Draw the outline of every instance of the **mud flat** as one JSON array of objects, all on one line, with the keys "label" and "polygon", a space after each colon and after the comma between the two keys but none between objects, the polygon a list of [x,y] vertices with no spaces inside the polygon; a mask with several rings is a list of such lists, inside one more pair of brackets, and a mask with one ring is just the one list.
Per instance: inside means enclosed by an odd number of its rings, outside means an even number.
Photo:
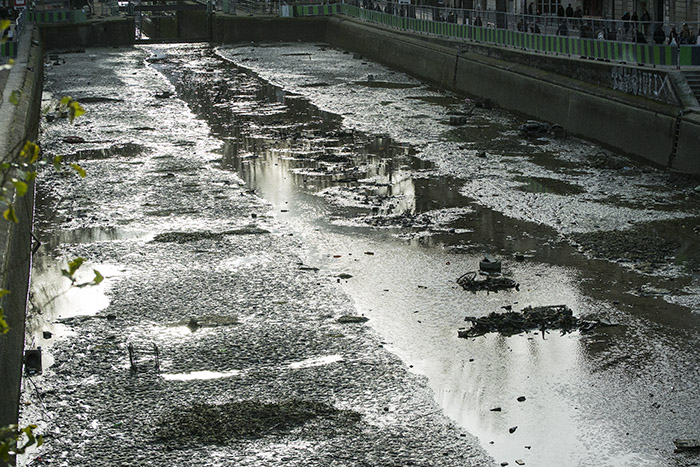
[{"label": "mud flat", "polygon": [[[80,163],[89,174],[82,182],[68,172],[43,174],[38,194],[38,232],[45,246],[35,263],[28,347],[44,348],[44,374],[25,379],[23,421],[37,423],[46,443],[22,461],[27,465],[443,465],[489,465],[493,463],[471,435],[456,427],[441,413],[423,379],[410,371],[366,324],[338,322],[339,317],[357,312],[332,275],[303,264],[298,255],[302,244],[271,216],[270,205],[251,193],[236,174],[218,166],[220,143],[178,98],[160,98],[171,86],[143,60],[149,55],[141,49],[108,49],[61,55],[61,66],[48,66],[46,90],[55,96],[93,99],[87,114],[73,125],[61,120],[42,126],[42,148]],[[61,262],[78,256],[86,259],[74,286],[59,273]],[[94,268],[106,277],[99,285],[89,285]],[[82,137],[85,143],[66,144],[66,136]],[[130,151],[109,151],[110,146],[126,144]]]}]

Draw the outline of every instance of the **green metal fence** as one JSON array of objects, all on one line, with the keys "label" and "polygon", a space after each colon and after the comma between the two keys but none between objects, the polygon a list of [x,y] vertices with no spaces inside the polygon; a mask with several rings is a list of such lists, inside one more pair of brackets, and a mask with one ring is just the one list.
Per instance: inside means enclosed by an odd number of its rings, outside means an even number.
[{"label": "green metal fence", "polygon": [[341,14],[384,26],[411,32],[465,40],[549,54],[563,55],[621,63],[627,63],[657,66],[700,66],[700,46],[683,45],[679,46],[671,45],[642,44],[573,37],[545,35],[468,25],[442,22],[398,16],[378,11],[370,10],[347,4],[332,4],[315,6],[296,6],[296,16],[311,16]]}]

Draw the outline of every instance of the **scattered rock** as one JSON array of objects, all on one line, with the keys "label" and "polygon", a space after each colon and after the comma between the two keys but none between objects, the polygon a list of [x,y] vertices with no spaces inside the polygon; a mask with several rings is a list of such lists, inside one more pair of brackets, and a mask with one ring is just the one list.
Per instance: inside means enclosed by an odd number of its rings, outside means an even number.
[{"label": "scattered rock", "polygon": [[479,263],[479,269],[482,271],[492,273],[494,272],[499,273],[501,272],[501,262],[493,257],[489,256],[485,256]]},{"label": "scattered rock", "polygon": [[516,431],[518,427],[516,426],[512,426],[514,427],[509,428],[509,433],[512,434]]},{"label": "scattered rock", "polygon": [[495,412],[501,412],[502,410],[502,408],[500,407],[495,407],[491,409],[490,410],[490,411]]},{"label": "scattered rock", "polygon": [[48,339],[52,338],[52,333],[49,331],[43,331],[43,337],[44,339]]},{"label": "scattered rock", "polygon": [[515,464],[521,465],[525,465],[525,462],[523,460],[519,459],[515,461],[517,463]]},{"label": "scattered rock", "polygon": [[363,323],[369,320],[369,318],[362,316],[344,315],[336,320],[340,323]]},{"label": "scattered rock", "polygon": [[517,398],[517,401],[519,402],[523,402],[527,399],[526,398],[525,396],[521,396]]},{"label": "scattered rock", "polygon": [[344,273],[342,273],[337,276],[337,277],[341,279],[348,279],[353,277],[352,275]]}]

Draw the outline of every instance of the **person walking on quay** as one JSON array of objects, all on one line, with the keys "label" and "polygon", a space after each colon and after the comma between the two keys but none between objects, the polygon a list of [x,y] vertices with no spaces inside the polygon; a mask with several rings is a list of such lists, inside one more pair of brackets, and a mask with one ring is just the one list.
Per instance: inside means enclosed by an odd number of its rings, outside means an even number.
[{"label": "person walking on quay", "polygon": [[677,32],[675,26],[672,26],[668,37],[668,44],[673,45],[678,45],[680,40]]},{"label": "person walking on quay", "polygon": [[650,15],[646,7],[644,10],[641,17],[641,20],[644,31],[645,36],[648,35],[651,19]]},{"label": "person walking on quay", "polygon": [[574,14],[574,10],[571,4],[572,3],[569,3],[566,9],[566,17],[570,19],[571,18],[572,18]]},{"label": "person walking on quay", "polygon": [[562,18],[565,17],[565,12],[564,8],[560,3],[557,9],[557,16]]}]

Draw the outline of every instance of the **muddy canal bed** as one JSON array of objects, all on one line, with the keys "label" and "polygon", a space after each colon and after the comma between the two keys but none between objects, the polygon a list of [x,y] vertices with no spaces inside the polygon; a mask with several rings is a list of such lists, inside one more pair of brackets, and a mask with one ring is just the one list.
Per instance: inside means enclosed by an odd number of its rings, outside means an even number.
[{"label": "muddy canal bed", "polygon": [[[655,170],[570,136],[549,134],[532,139],[517,132],[523,120],[501,110],[478,107],[364,59],[314,44],[211,48],[203,46],[148,47],[61,55],[69,66],[49,66],[47,90],[89,100],[88,114],[72,126],[60,121],[45,125],[42,138],[46,150],[80,161],[90,175],[83,181],[46,173],[40,186],[39,220],[45,246],[36,262],[33,296],[37,321],[31,343],[47,348],[46,373],[25,386],[25,420],[40,419],[50,437],[37,456],[68,465],[94,465],[102,455],[108,465],[177,463],[184,459],[202,459],[201,465],[279,465],[485,465],[521,461],[529,465],[693,465],[693,454],[674,454],[672,439],[694,437],[700,415],[694,389],[700,380],[694,357],[698,345],[697,204],[693,180]],[[467,317],[562,303],[578,316],[596,316],[620,325],[586,334],[528,333],[459,339]],[[520,284],[518,291],[469,293],[455,281],[476,267],[485,253],[502,258],[505,272]],[[99,287],[66,288],[55,261],[76,256],[87,257],[86,282],[93,266],[108,277]],[[127,344],[134,345],[137,371],[131,371]],[[79,146],[63,142],[69,134],[89,141]],[[367,322],[339,323],[344,315],[368,318]],[[454,126],[449,118],[470,114],[465,124]],[[53,338],[43,341],[40,330],[55,330]],[[76,67],[87,72],[76,79],[69,71]],[[157,372],[153,343],[159,350]]]},{"label": "muddy canal bed", "polygon": [[[80,163],[89,175],[82,181],[68,173],[42,173],[37,206],[38,234],[44,244],[34,264],[32,327],[27,346],[44,348],[44,374],[25,380],[23,420],[39,424],[46,443],[24,460],[24,465],[424,465],[482,465],[489,460],[471,435],[456,427],[441,413],[424,382],[383,346],[381,338],[363,323],[338,323],[340,316],[356,314],[351,302],[328,272],[303,266],[300,241],[271,215],[271,206],[250,192],[235,173],[220,166],[221,141],[213,136],[207,123],[194,116],[181,99],[156,97],[170,86],[145,60],[148,50],[113,49],[61,55],[65,63],[48,68],[46,89],[54,96],[68,95],[87,101],[87,115],[71,125],[61,120],[42,126],[42,148]],[[95,268],[106,277],[98,286],[72,287],[60,273],[61,261],[81,256],[89,262],[79,271],[78,284],[90,282]],[[78,136],[89,142],[78,145],[65,143],[66,136]]]}]

